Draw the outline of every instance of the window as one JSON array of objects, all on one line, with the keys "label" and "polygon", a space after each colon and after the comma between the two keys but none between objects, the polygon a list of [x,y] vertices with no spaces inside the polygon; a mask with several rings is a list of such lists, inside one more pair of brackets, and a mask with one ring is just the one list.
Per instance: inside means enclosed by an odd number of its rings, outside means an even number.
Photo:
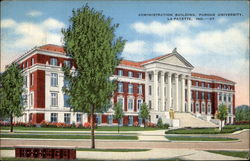
[{"label": "window", "polygon": [[57,66],[58,64],[57,59],[55,58],[51,58],[50,61],[50,65],[52,65]]},{"label": "window", "polygon": [[118,103],[121,104],[122,108],[123,110],[124,108],[123,98],[118,98]]},{"label": "window", "polygon": [[149,109],[153,108],[152,107],[152,102],[153,101],[149,100]]},{"label": "window", "polygon": [[133,116],[129,116],[129,126],[132,126],[133,124]]},{"label": "window", "polygon": [[231,102],[231,94],[229,94],[228,98],[228,102]]},{"label": "window", "polygon": [[133,99],[129,99],[128,102],[128,110],[131,111],[133,110],[133,101],[134,103]]},{"label": "window", "polygon": [[27,76],[24,76],[24,87],[27,87]]},{"label": "window", "polygon": [[118,70],[118,76],[123,76],[123,70]]},{"label": "window", "polygon": [[102,120],[101,122],[101,115],[97,115],[96,118],[96,122],[97,124],[101,124]]},{"label": "window", "polygon": [[128,89],[128,93],[132,94],[133,92],[133,84],[129,84]]},{"label": "window", "polygon": [[138,94],[142,94],[142,85],[138,85]]},{"label": "window", "polygon": [[199,86],[199,82],[196,82],[196,86],[198,87]]},{"label": "window", "polygon": [[204,99],[204,92],[202,92],[202,99]]},{"label": "window", "polygon": [[196,103],[196,112],[197,112],[201,111],[199,109],[199,103]]},{"label": "window", "polygon": [[221,87],[223,86],[219,85],[219,89],[221,89]]},{"label": "window", "polygon": [[33,106],[34,100],[34,93],[32,91],[30,94],[30,106]]},{"label": "window", "polygon": [[222,95],[223,94],[219,93],[219,98],[220,102],[222,99]]},{"label": "window", "polygon": [[64,107],[70,107],[69,100],[69,96],[66,94],[64,94]]},{"label": "window", "polygon": [[28,67],[28,60],[26,63],[26,67]]},{"label": "window", "polygon": [[142,103],[142,100],[138,100],[137,103],[138,111],[140,111]]},{"label": "window", "polygon": [[51,93],[51,106],[54,107],[58,106],[58,93]]},{"label": "window", "polygon": [[141,79],[142,79],[142,73],[140,73],[142,72],[138,73],[138,78]]},{"label": "window", "polygon": [[204,82],[202,82],[202,86],[204,89]]},{"label": "window", "polygon": [[197,90],[196,93],[196,99],[199,99],[199,94]]},{"label": "window", "polygon": [[113,122],[113,116],[112,115],[108,115],[108,124],[112,124]]},{"label": "window", "polygon": [[34,65],[34,58],[32,58],[31,61],[31,66]]},{"label": "window", "polygon": [[133,72],[131,71],[128,72],[128,77],[131,77],[129,78],[133,77]]},{"label": "window", "polygon": [[64,123],[69,124],[70,124],[70,113],[64,113]]},{"label": "window", "polygon": [[207,97],[208,95],[208,100],[212,99],[211,98],[211,94],[209,92],[208,94]]},{"label": "window", "polygon": [[56,73],[51,73],[51,85],[52,87],[56,87],[58,84],[58,74]]},{"label": "window", "polygon": [[23,95],[23,105],[26,106],[27,104],[27,95]]},{"label": "window", "polygon": [[33,86],[34,84],[34,74],[32,72],[30,75],[30,85]]},{"label": "window", "polygon": [[77,114],[76,117],[76,122],[80,122],[81,124],[82,120],[82,114]]},{"label": "window", "polygon": [[208,114],[211,114],[211,104],[208,104]]},{"label": "window", "polygon": [[149,95],[153,94],[152,93],[152,88],[153,87],[149,86]]},{"label": "window", "polygon": [[71,62],[68,60],[64,60],[64,66],[65,66],[70,68],[71,66]]},{"label": "window", "polygon": [[226,102],[227,97],[225,93],[224,96],[224,102]]},{"label": "window", "polygon": [[152,78],[152,74],[147,75],[149,76],[149,79],[151,82]]},{"label": "window", "polygon": [[123,92],[123,84],[124,83],[120,82],[118,84],[118,92],[121,93]]},{"label": "window", "polygon": [[69,80],[64,79],[64,86],[65,88],[69,88]]},{"label": "window", "polygon": [[51,121],[49,122],[57,122],[58,121],[57,117],[58,119],[58,114],[56,113],[51,113],[51,118],[50,119]]},{"label": "window", "polygon": [[202,113],[205,113],[205,105],[206,104],[202,103]]},{"label": "window", "polygon": [[210,84],[208,82],[207,87],[210,88]]},{"label": "window", "polygon": [[138,121],[139,125],[142,125],[142,118],[140,117],[138,117]]}]

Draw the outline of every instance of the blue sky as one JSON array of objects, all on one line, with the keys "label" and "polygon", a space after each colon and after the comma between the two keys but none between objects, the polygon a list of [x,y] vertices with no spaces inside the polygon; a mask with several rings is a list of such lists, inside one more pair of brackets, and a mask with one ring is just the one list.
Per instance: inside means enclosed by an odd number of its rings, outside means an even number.
[{"label": "blue sky", "polygon": [[[240,104],[244,103],[249,105],[249,92],[245,86],[249,86],[249,45],[248,47],[249,39],[249,3],[246,1],[151,1],[18,1],[3,1],[1,5],[1,70],[4,71],[4,66],[33,47],[49,43],[61,45],[62,41],[61,28],[65,28],[69,25],[68,20],[71,15],[73,8],[79,8],[87,2],[90,6],[108,16],[112,17],[114,23],[118,23],[121,25],[116,32],[117,36],[122,36],[127,42],[122,55],[126,59],[140,61],[171,52],[177,46],[177,51],[182,55],[195,67],[194,71],[209,74],[216,74],[237,82],[237,88],[238,98],[236,103]],[[169,20],[170,16],[137,16],[141,13],[165,13],[174,14],[178,13],[183,14],[187,13],[196,15],[190,20]],[[217,15],[207,18],[215,18],[212,20],[196,20],[199,15],[207,13]],[[220,13],[240,13],[242,16],[216,16]]]}]

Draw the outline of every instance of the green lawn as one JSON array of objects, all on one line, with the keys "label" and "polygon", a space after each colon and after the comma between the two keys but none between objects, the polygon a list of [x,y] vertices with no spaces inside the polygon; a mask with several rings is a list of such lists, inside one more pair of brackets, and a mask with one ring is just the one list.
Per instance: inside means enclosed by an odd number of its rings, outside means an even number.
[{"label": "green lawn", "polygon": [[[18,158],[3,158],[3,161],[57,161],[59,160],[48,159],[50,160],[42,159],[34,159]],[[182,161],[182,159],[176,158],[170,158],[168,159],[159,159],[161,160],[157,159],[152,159],[152,161]],[[86,159],[85,159],[77,159],[74,161],[104,161],[102,160]],[[151,161],[149,158],[148,161]],[[138,161],[140,161],[139,159]],[[143,161],[145,161],[144,159]]]},{"label": "green lawn", "polygon": [[[25,135],[27,134],[23,135],[12,134],[6,135],[0,134],[1,138],[28,138],[45,139],[89,139],[92,137],[89,135]],[[128,140],[136,140],[139,138],[136,136],[130,136],[114,135],[110,135],[104,136],[96,135],[95,138],[98,139],[108,139]]]},{"label": "green lawn", "polygon": [[218,128],[184,128],[186,129],[181,129],[169,130],[164,133],[169,134],[215,134],[228,133],[232,133],[239,130],[240,129],[228,128],[224,129],[220,132]]},{"label": "green lawn", "polygon": [[219,137],[206,137],[190,136],[166,136],[166,138],[172,141],[230,141],[239,140],[235,138]]},{"label": "green lawn", "polygon": [[250,157],[250,153],[247,151],[220,151],[212,150],[208,150],[208,152],[219,154],[225,155],[228,156],[238,157],[247,159],[248,158]]},{"label": "green lawn", "polygon": [[[17,130],[29,130],[46,131],[90,131],[90,129],[74,128],[47,128],[43,127],[39,128],[35,127],[14,127],[14,131]],[[155,130],[159,130],[162,128],[154,128],[148,127],[144,128],[142,127],[126,126],[122,126],[124,127],[120,127],[120,131],[148,131]],[[102,127],[98,127],[98,128],[94,130],[98,131],[118,131],[117,126],[103,126]],[[1,127],[2,130],[8,130],[11,128],[9,127]]]},{"label": "green lawn", "polygon": [[222,128],[224,129],[250,129],[250,124],[243,124],[239,125],[227,125]]}]

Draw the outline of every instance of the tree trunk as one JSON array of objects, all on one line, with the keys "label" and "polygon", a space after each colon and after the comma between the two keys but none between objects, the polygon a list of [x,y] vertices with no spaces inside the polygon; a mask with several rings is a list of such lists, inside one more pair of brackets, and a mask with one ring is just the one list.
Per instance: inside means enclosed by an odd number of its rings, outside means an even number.
[{"label": "tree trunk", "polygon": [[10,118],[10,132],[13,132],[13,117],[11,113]]},{"label": "tree trunk", "polygon": [[146,123],[145,119],[143,119],[144,127],[145,128],[146,127]]},{"label": "tree trunk", "polygon": [[91,148],[94,149],[95,149],[95,142],[94,127],[94,108],[95,108],[93,104],[91,107],[91,143],[92,141]]},{"label": "tree trunk", "polygon": [[119,118],[118,120],[118,134],[119,132]]},{"label": "tree trunk", "polygon": [[219,130],[221,133],[222,129],[222,120],[220,120],[220,125]]}]

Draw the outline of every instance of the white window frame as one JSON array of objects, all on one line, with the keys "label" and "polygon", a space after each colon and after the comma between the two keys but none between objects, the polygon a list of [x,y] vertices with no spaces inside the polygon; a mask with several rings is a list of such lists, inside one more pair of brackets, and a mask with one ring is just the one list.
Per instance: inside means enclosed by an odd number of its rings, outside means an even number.
[{"label": "white window frame", "polygon": [[[137,111],[140,111],[141,107],[142,103],[143,105],[143,100],[142,99],[138,99],[137,102]],[[139,102],[140,102],[140,103],[139,104]]]},{"label": "white window frame", "polygon": [[[118,97],[117,99],[117,103],[121,103],[122,104],[122,108],[124,111],[124,98],[122,97]],[[122,103],[119,101],[122,100]]]},{"label": "white window frame", "polygon": [[[133,98],[130,98],[128,99],[128,106],[127,107],[128,107],[128,111],[133,111],[134,108],[134,99]],[[130,104],[132,108],[130,108]],[[132,100],[132,102],[131,101]],[[131,104],[132,103],[132,104]]]},{"label": "white window frame", "polygon": [[124,89],[123,91],[123,82],[119,82],[118,85],[118,91],[119,93],[123,93]]},{"label": "white window frame", "polygon": [[51,87],[57,87],[58,85],[58,74],[56,73],[51,73],[51,85],[50,83]]},{"label": "white window frame", "polygon": [[34,73],[31,73],[31,77],[30,84],[32,87],[34,84]]},{"label": "white window frame", "polygon": [[31,92],[30,95],[30,106],[33,107],[34,103],[34,92]]},{"label": "white window frame", "polygon": [[142,85],[140,83],[138,86],[138,94],[142,95],[140,94],[144,93],[142,91]]},{"label": "white window frame", "polygon": [[207,106],[208,106],[207,109],[208,107],[207,112],[209,114],[211,114],[211,109],[212,111],[211,104],[209,102]]},{"label": "white window frame", "polygon": [[142,79],[143,75],[141,72],[139,72],[138,77],[140,79]]},{"label": "white window frame", "polygon": [[[51,113],[50,118],[50,122],[54,122],[58,122],[58,113]],[[56,121],[54,121],[54,120],[55,120]]]},{"label": "white window frame", "polygon": [[[56,92],[51,92],[51,96],[50,94],[51,98],[50,101],[51,99],[51,107],[58,107],[58,93]],[[54,101],[54,99],[55,99],[55,100]]]},{"label": "white window frame", "polygon": [[129,94],[133,94],[134,90],[133,92],[133,84],[129,84],[128,87],[128,92]]},{"label": "white window frame", "polygon": [[58,66],[58,59],[56,58],[50,58],[50,65],[57,66]]},{"label": "white window frame", "polygon": [[200,111],[204,114],[206,112],[205,103],[202,103],[202,109],[201,110],[203,111]]},{"label": "white window frame", "polygon": [[[71,113],[64,113],[64,123],[69,124],[71,123]],[[69,121],[68,122],[68,120],[69,120]]]},{"label": "white window frame", "polygon": [[34,58],[31,58],[31,66],[34,65]]},{"label": "white window frame", "polygon": [[131,78],[133,77],[133,72],[132,71],[128,71],[128,77]]},{"label": "white window frame", "polygon": [[196,105],[195,103],[196,113],[200,113],[200,110],[199,103],[196,103]]},{"label": "white window frame", "polygon": [[149,85],[149,95],[152,95],[152,87],[153,86]]},{"label": "white window frame", "polygon": [[118,76],[123,76],[123,71],[124,70],[120,69],[118,71]]},{"label": "white window frame", "polygon": [[71,66],[71,62],[68,60],[64,60],[64,66],[65,66],[70,68]]},{"label": "white window frame", "polygon": [[[76,116],[76,122],[78,123],[82,123],[82,119],[83,115],[79,113],[77,113]],[[80,117],[80,122],[79,120]]]},{"label": "white window frame", "polygon": [[25,75],[24,78],[24,87],[27,88],[28,84],[27,85],[28,81],[27,78],[28,80],[27,75]]}]

